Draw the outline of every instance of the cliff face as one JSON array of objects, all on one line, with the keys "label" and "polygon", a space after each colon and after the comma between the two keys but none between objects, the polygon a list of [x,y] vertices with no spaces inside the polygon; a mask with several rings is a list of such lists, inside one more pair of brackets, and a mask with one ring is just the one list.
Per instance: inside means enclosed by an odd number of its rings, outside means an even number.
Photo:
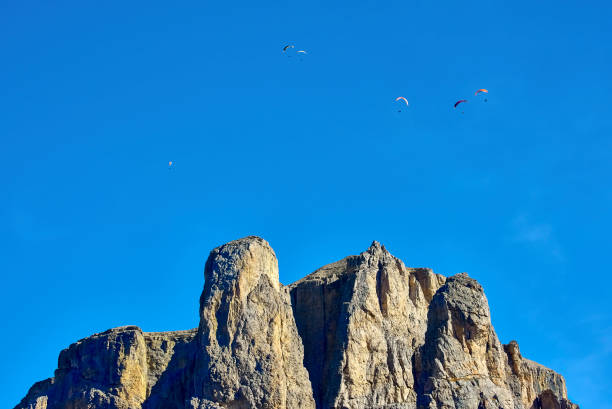
[{"label": "cliff face", "polygon": [[117,328],[83,339],[61,352],[55,377],[35,384],[15,409],[203,409],[207,408],[326,409],[578,409],[567,398],[564,377],[521,356],[517,342],[501,345],[491,324],[488,303],[481,286],[464,273],[447,278],[422,268],[408,268],[376,242],[364,253],[327,265],[288,287],[279,284],[277,258],[268,243],[254,236],[228,243],[212,251],[205,266],[205,285],[200,301],[200,326],[195,330],[148,334],[133,326]]},{"label": "cliff face", "polygon": [[55,377],[35,384],[17,408],[30,408],[34,409],[55,408],[183,408],[184,406],[175,404],[176,398],[185,394],[192,373],[193,341],[196,334],[196,330],[159,333],[143,333],[137,326],[127,326],[113,329],[91,336],[75,343],[60,353]]},{"label": "cliff face", "polygon": [[315,409],[308,374],[303,365],[303,348],[297,332],[288,294],[280,284],[276,256],[268,243],[259,238],[248,238],[233,242],[214,250],[208,259],[205,270],[205,287],[201,297],[200,320],[195,361],[194,381],[197,406],[201,408],[204,402],[230,408],[297,409]]},{"label": "cliff face", "polygon": [[414,353],[423,344],[427,325],[427,309],[433,295],[444,282],[444,277],[433,274],[429,269],[407,269],[402,262],[391,255],[376,242],[366,252],[324,267],[290,286],[294,311],[300,334],[305,345],[305,365],[309,371],[315,397],[319,408],[375,408],[393,404],[397,407],[416,408],[417,394],[414,362]]}]

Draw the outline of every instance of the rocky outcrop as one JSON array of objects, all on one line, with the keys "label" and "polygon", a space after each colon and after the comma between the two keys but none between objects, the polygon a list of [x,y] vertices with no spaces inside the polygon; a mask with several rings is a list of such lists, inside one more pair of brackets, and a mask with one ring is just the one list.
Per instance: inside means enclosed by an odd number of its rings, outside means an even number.
[{"label": "rocky outcrop", "polygon": [[515,341],[504,347],[498,340],[491,324],[488,304],[481,285],[463,273],[446,279],[428,269],[410,269],[375,241],[367,251],[358,256],[352,256],[322,268],[290,286],[293,308],[300,334],[305,344],[305,364],[309,371],[318,408],[407,408],[439,409],[446,408],[531,408],[546,390],[561,399],[566,399],[565,383],[561,376],[542,366],[522,358]]},{"label": "rocky outcrop", "polygon": [[427,269],[407,269],[400,260],[389,254],[379,243],[374,242],[368,250],[360,255],[349,257],[320,269],[290,286],[293,307],[299,331],[305,345],[305,364],[310,373],[314,396],[319,408],[375,408],[393,404],[397,407],[416,408],[417,393],[415,385],[413,362],[414,352],[423,343],[427,324],[427,307],[433,295],[445,279]]},{"label": "rocky outcrop", "polygon": [[[17,407],[42,409],[47,408],[114,408],[129,409],[146,407],[155,408],[168,407],[157,405],[147,400],[153,389],[159,390],[173,374],[183,372],[188,365],[185,358],[193,355],[184,351],[190,344],[196,334],[195,330],[160,333],[144,333],[136,326],[127,326],[113,329],[97,334],[76,342],[60,353],[55,377],[34,385],[26,397]],[[173,356],[178,351],[177,357],[183,355],[181,363]]]},{"label": "rocky outcrop", "polygon": [[428,328],[420,354],[422,369],[418,383],[421,395],[419,403],[425,408],[458,408],[497,407],[512,408],[521,403],[508,387],[506,378],[508,374],[506,354],[491,325],[488,304],[481,286],[465,274],[460,274],[449,278],[432,299],[428,314]]},{"label": "rocky outcrop", "polygon": [[559,399],[557,395],[551,390],[547,390],[540,393],[537,398],[534,402],[530,409],[579,409],[578,405],[572,403],[566,399],[563,398]]},{"label": "rocky outcrop", "polygon": [[212,251],[205,268],[205,287],[201,297],[199,337],[194,378],[195,386],[200,406],[202,401],[214,402],[224,408],[292,408],[315,409],[307,372],[303,365],[303,347],[297,332],[288,294],[279,283],[277,259],[272,249],[266,241],[256,237],[249,238],[231,242]]},{"label": "rocky outcrop", "polygon": [[143,409],[183,409],[187,400],[191,397],[194,360],[196,349],[195,338],[198,330],[144,333],[147,350],[147,398],[143,405]]},{"label": "rocky outcrop", "polygon": [[447,278],[424,268],[408,268],[376,241],[364,253],[327,265],[289,286],[279,284],[277,258],[267,242],[257,237],[247,237],[212,250],[205,267],[205,284],[200,301],[200,326],[195,330],[148,334],[133,326],[116,328],[81,340],[61,352],[55,377],[35,384],[16,409],[244,409],[249,408],[288,409],[578,409],[567,398],[564,377],[523,357],[515,340],[502,346],[491,324],[488,303],[481,285],[464,273]]}]

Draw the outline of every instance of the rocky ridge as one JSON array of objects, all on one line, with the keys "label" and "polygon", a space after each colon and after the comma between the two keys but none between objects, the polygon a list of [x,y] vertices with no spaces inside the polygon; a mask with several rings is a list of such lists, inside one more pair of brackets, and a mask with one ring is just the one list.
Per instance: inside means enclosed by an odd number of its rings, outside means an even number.
[{"label": "rocky ridge", "polygon": [[376,241],[359,256],[351,256],[323,267],[287,287],[279,283],[277,256],[265,240],[252,236],[222,245],[211,252],[205,266],[205,284],[200,300],[200,325],[196,330],[147,333],[134,326],[115,328],[78,341],[60,353],[55,377],[36,383],[15,409],[243,409],[251,408],[286,409],[578,409],[568,400],[563,376],[523,357],[515,340],[502,346],[492,326],[487,299],[480,284],[464,273],[447,278],[424,268],[408,268]]}]

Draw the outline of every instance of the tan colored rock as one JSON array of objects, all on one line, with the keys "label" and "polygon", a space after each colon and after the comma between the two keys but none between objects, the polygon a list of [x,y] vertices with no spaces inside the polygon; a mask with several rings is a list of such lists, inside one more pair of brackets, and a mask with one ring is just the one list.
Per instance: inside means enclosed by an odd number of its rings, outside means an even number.
[{"label": "tan colored rock", "polygon": [[194,380],[196,387],[195,394],[198,405],[214,403],[227,408],[295,409],[299,408],[310,409],[315,407],[307,371],[303,365],[303,347],[297,332],[288,294],[281,286],[278,279],[278,267],[275,254],[267,242],[257,237],[249,237],[226,244],[212,251],[206,264],[205,273],[205,287],[201,297],[199,339]]},{"label": "tan colored rock", "polygon": [[510,372],[507,378],[507,383],[516,396],[520,396],[520,401],[525,408],[530,408],[542,393],[552,394],[559,399],[566,399],[567,395],[565,381],[561,375],[537,363],[524,358],[521,355],[517,341],[512,341],[503,347],[507,353]]},{"label": "tan colored rock", "polygon": [[54,378],[50,378],[36,383],[31,387],[28,393],[16,407],[20,409],[47,409],[48,403],[48,395],[53,386],[54,382]]},{"label": "tan colored rock", "polygon": [[576,407],[568,401],[563,377],[551,370],[522,357],[516,341],[502,347],[491,324],[488,304],[482,286],[465,274],[459,274],[448,279],[435,295],[429,307],[428,328],[421,358],[423,370],[419,380],[421,394],[419,402],[421,407],[430,409],[453,408],[459,409],[478,408],[531,408],[543,399],[547,403],[550,396],[570,407]]},{"label": "tan colored rock", "polygon": [[265,240],[249,236],[212,250],[205,268],[205,284],[200,301],[200,324],[197,330],[156,333],[145,333],[133,326],[115,328],[79,341],[61,352],[55,377],[35,384],[15,409],[398,409],[579,409],[568,400],[563,376],[522,357],[517,342],[501,345],[491,324],[489,306],[481,285],[464,273],[447,279],[424,268],[408,268],[376,241],[364,253],[327,265],[286,288],[279,283],[276,255]]},{"label": "tan colored rock", "polygon": [[191,397],[193,390],[192,385],[196,346],[195,339],[197,329],[184,331],[162,332],[155,332],[143,333],[147,347],[147,399],[143,405],[143,409],[184,409],[186,400]]},{"label": "tan colored rock", "polygon": [[491,324],[488,304],[482,287],[465,273],[446,279],[427,269],[409,269],[376,242],[365,252],[325,266],[290,286],[296,323],[305,345],[305,364],[309,371],[317,408],[368,409],[380,408],[459,409],[530,409],[547,388],[561,402],[567,398],[563,378],[551,370],[522,358],[516,343],[505,347],[501,345]]},{"label": "tan colored rock", "polygon": [[[158,405],[155,400],[149,400],[152,391],[162,390],[164,375],[176,375],[182,368],[174,358],[176,350],[183,350],[188,347],[196,334],[196,330],[161,333],[143,333],[137,326],[126,326],[112,329],[78,341],[60,353],[58,367],[53,378],[34,385],[26,397],[17,407],[30,409],[59,408],[80,409],[103,408],[132,409],[145,407],[150,408],[172,408],[167,405]],[[176,381],[171,385],[166,385],[165,390],[176,390]],[[186,395],[181,398],[180,408],[184,407]],[[191,376],[190,373],[181,379],[181,383]],[[185,356],[193,357],[193,350]]]},{"label": "tan colored rock", "polygon": [[290,286],[294,311],[299,331],[306,347],[305,364],[310,373],[317,405],[322,408],[374,408],[381,407],[416,408],[417,393],[415,387],[413,360],[415,352],[423,343],[427,324],[427,308],[432,296],[444,281],[444,277],[435,274],[428,269],[409,269],[375,241],[367,251],[358,256],[352,256],[322,268]]},{"label": "tan colored rock", "polygon": [[55,389],[66,405],[76,409],[87,408],[92,404],[102,404],[124,409],[140,408],[147,396],[147,383],[146,344],[141,330],[137,327],[122,327],[91,336],[72,345],[60,354],[58,368],[55,375]]},{"label": "tan colored rock", "polygon": [[578,405],[576,405],[563,398],[559,399],[557,395],[553,391],[549,390],[545,390],[539,394],[537,398],[534,402],[530,409],[579,409]]},{"label": "tan colored rock", "polygon": [[491,325],[488,304],[481,286],[465,274],[460,274],[449,278],[432,299],[428,315],[428,327],[423,348],[421,353],[422,371],[419,381],[420,397],[419,404],[427,409],[492,407],[515,408],[515,399],[505,382],[507,361],[507,357]]}]

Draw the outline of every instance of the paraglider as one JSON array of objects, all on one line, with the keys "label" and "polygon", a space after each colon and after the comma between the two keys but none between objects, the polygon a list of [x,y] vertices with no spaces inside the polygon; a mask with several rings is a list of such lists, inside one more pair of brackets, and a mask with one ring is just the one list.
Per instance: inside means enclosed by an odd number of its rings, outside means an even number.
[{"label": "paraglider", "polygon": [[[405,103],[408,108],[409,105],[408,100],[404,97],[400,96],[395,99],[395,101],[403,101]],[[398,109],[398,112],[401,112],[401,109]]]},{"label": "paraglider", "polygon": [[[462,99],[458,101],[454,104],[454,109],[456,109],[458,105],[462,104],[460,103],[464,103],[468,102],[467,100],[463,99]],[[462,111],[461,113],[463,114],[464,112]]]},{"label": "paraglider", "polygon": [[282,50],[283,54],[290,58],[297,55],[299,57],[301,57],[307,54],[307,51],[303,50],[297,50],[299,51],[292,50],[290,49],[295,49],[295,45],[291,44],[287,44],[289,45],[284,46]]},{"label": "paraglider", "polygon": [[168,164],[168,168],[171,169],[173,165],[173,161],[169,161]]},{"label": "paraglider", "polygon": [[308,53],[304,50],[298,50],[296,53],[299,58],[300,56],[299,60],[302,61],[303,61],[303,59],[302,57],[306,56]]},{"label": "paraglider", "polygon": [[[475,93],[474,95],[478,95],[479,93],[483,93],[488,94],[488,90],[486,89],[478,89]],[[484,102],[486,102],[489,100],[486,98],[485,97]]]}]

